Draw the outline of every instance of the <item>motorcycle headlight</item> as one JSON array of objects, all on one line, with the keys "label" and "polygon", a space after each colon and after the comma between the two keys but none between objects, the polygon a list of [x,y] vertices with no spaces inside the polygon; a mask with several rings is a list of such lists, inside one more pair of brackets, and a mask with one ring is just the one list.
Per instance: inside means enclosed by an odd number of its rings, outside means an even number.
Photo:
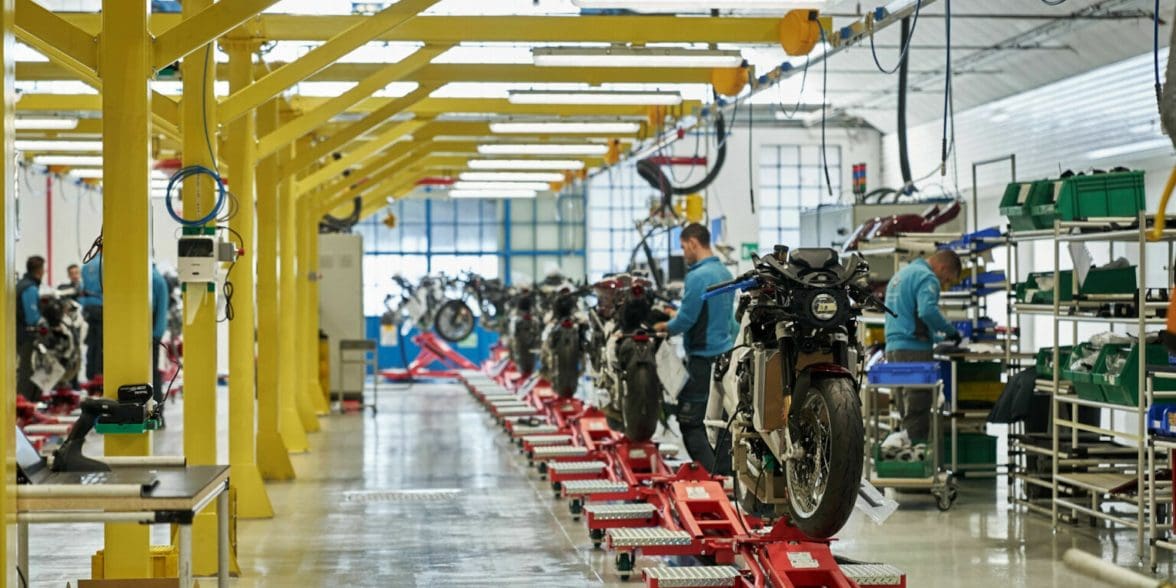
[{"label": "motorcycle headlight", "polygon": [[813,297],[810,304],[810,311],[813,317],[820,321],[828,321],[833,319],[837,315],[839,308],[839,303],[835,297],[827,293],[820,293]]}]

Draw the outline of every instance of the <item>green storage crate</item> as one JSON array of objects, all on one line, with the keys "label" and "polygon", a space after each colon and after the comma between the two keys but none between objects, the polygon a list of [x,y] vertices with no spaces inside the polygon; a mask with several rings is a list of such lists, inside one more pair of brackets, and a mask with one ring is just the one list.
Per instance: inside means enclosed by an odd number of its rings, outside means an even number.
[{"label": "green storage crate", "polygon": [[[1053,290],[1036,290],[1036,278],[1041,277],[1053,279],[1053,272],[1036,272],[1028,274],[1026,280],[1017,284],[1015,290],[1016,300],[1021,303],[1038,304],[1053,304]],[[1073,297],[1073,270],[1064,270],[1059,272],[1060,292],[1060,301],[1065,302],[1071,301]]]},{"label": "green storage crate", "polygon": [[[1094,373],[1099,367],[1103,352],[1101,349],[1091,352],[1092,348],[1089,342],[1079,344],[1074,350],[1072,355],[1062,367],[1061,376],[1072,383],[1073,389],[1079,398],[1092,401],[1102,402],[1106,401],[1102,386],[1094,382]],[[1093,367],[1089,370],[1081,369],[1075,370],[1072,366],[1073,358],[1083,356],[1089,356],[1089,362]]]},{"label": "green storage crate", "polygon": [[1132,266],[1118,268],[1102,269],[1092,269],[1088,272],[1085,281],[1079,286],[1079,294],[1083,296],[1137,294],[1137,268]]},{"label": "green storage crate", "polygon": [[[957,457],[957,463],[965,465],[996,464],[997,458],[997,438],[981,433],[962,432],[957,435],[959,442],[959,449]],[[944,435],[944,462],[950,466],[951,458],[952,439],[950,435]]]},{"label": "green storage crate", "polygon": [[1037,228],[1030,213],[1030,209],[1032,198],[1032,191],[1034,184],[1029,182],[1012,182],[1007,185],[999,207],[1000,212],[1009,219],[1010,226],[1013,231],[1027,231]]},{"label": "green storage crate", "polygon": [[1076,176],[1062,180],[1054,189],[1059,217],[1065,221],[1109,217],[1137,217],[1139,212],[1145,205],[1144,172],[1139,171],[1122,172]]},{"label": "green storage crate", "polygon": [[1042,180],[1034,183],[1034,189],[1028,211],[1035,227],[1039,229],[1052,229],[1059,216],[1057,204],[1057,198],[1061,191],[1064,180]]},{"label": "green storage crate", "polygon": [[[1038,378],[1043,379],[1052,379],[1053,375],[1053,347],[1042,347],[1037,353],[1035,367]],[[1061,346],[1059,349],[1059,356],[1060,364],[1064,366],[1068,364],[1068,361],[1073,349],[1073,346]],[[1061,379],[1065,379],[1063,374],[1059,374]]]},{"label": "green storage crate", "polygon": [[933,456],[927,454],[927,459],[923,461],[902,462],[895,460],[882,460],[881,455],[881,444],[875,444],[873,451],[875,472],[878,478],[926,478],[931,476],[934,470],[934,463]]},{"label": "green storage crate", "polygon": [[[1104,346],[1103,352],[1094,373],[1093,381],[1102,388],[1103,395],[1107,402],[1128,406],[1137,406],[1142,386],[1138,379],[1139,360],[1138,345],[1109,344]],[[1146,365],[1165,365],[1169,363],[1169,357],[1165,347],[1157,343],[1146,344]],[[1155,379],[1154,384],[1157,391],[1176,391],[1176,381],[1168,379]]]}]

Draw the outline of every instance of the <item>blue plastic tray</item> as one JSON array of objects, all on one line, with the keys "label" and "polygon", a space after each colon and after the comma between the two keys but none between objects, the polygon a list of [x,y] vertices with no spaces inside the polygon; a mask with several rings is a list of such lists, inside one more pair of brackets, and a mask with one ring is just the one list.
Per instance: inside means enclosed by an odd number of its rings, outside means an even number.
[{"label": "blue plastic tray", "polygon": [[876,365],[868,371],[867,377],[870,384],[881,385],[919,385],[934,384],[940,380],[942,372],[940,362],[889,362]]}]

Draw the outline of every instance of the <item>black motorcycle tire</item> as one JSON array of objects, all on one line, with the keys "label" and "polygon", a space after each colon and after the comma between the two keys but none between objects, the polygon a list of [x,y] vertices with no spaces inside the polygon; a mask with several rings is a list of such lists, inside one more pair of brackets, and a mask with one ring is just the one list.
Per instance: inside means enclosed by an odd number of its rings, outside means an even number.
[{"label": "black motorcycle tire", "polygon": [[570,341],[558,341],[556,349],[555,366],[555,387],[559,398],[572,398],[578,389],[580,353],[575,340]]},{"label": "black motorcycle tire", "polygon": [[791,490],[793,460],[786,462],[786,476],[790,484],[790,501],[792,508],[792,522],[806,535],[815,539],[830,538],[842,528],[854,509],[862,477],[864,454],[864,428],[861,410],[852,381],[846,378],[818,379],[794,407],[789,423],[790,433],[795,443],[804,432],[797,427],[798,416],[807,410],[827,409],[829,432],[827,457],[828,463],[828,476],[823,494],[815,509],[806,514],[797,509],[796,496]]},{"label": "black motorcycle tire", "polygon": [[646,363],[638,363],[628,369],[625,380],[625,393],[622,402],[622,412],[624,423],[624,433],[629,440],[635,442],[644,442],[649,440],[656,431],[661,411],[661,395],[653,365]]},{"label": "black motorcycle tire", "polygon": [[470,307],[462,300],[452,299],[443,303],[438,310],[434,319],[434,330],[443,338],[450,342],[456,343],[468,338],[476,326],[476,320]]}]

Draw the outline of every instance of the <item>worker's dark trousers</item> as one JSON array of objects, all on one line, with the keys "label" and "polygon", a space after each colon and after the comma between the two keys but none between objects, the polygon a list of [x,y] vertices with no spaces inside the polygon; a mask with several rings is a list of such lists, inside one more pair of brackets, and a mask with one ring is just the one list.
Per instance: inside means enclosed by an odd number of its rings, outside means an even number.
[{"label": "worker's dark trousers", "polygon": [[691,459],[712,474],[726,475],[730,473],[730,438],[721,434],[716,448],[711,446],[704,423],[710,391],[712,369],[714,358],[690,356],[687,361],[687,370],[689,379],[679,395],[676,414],[685,448]]},{"label": "worker's dark trousers", "polygon": [[84,306],[83,314],[88,326],[88,331],[86,339],[86,375],[88,381],[103,373],[103,308],[99,306]]},{"label": "worker's dark trousers", "polygon": [[16,379],[18,392],[31,402],[35,403],[41,400],[42,393],[39,387],[31,381],[33,373],[31,361],[35,343],[31,340],[18,342],[17,348],[18,354],[17,378]]},{"label": "worker's dark trousers", "polygon": [[[913,444],[929,441],[931,420],[931,410],[933,402],[933,391],[926,389],[896,388],[894,392],[899,412],[902,417],[902,424]],[[932,351],[908,350],[886,351],[886,361],[891,362],[928,362],[933,361]]]}]

